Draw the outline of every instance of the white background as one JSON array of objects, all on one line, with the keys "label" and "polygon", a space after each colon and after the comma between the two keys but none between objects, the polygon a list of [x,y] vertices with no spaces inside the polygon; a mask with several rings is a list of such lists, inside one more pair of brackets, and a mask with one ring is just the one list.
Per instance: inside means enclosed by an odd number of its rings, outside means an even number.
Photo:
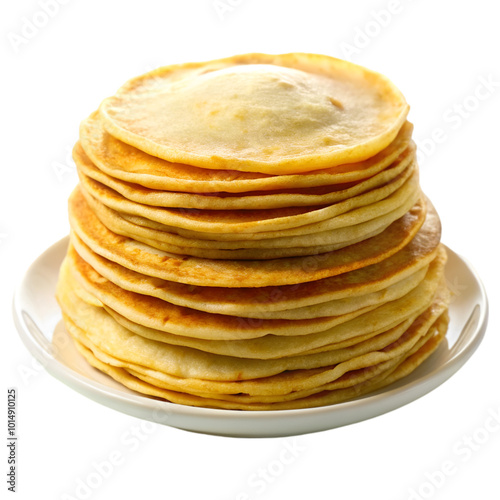
[{"label": "white background", "polygon": [[[499,498],[500,425],[484,433],[489,414],[500,411],[500,336],[497,304],[500,299],[498,257],[500,106],[499,13],[493,0],[458,1],[454,0],[300,1],[228,0],[216,1],[126,1],[66,0],[48,17],[41,14],[43,0],[4,1],[1,18],[2,31],[1,130],[0,230],[2,367],[5,385],[19,388],[18,499],[118,498],[197,499],[273,498],[378,499],[438,498],[442,499]],[[487,287],[491,306],[489,327],[482,345],[463,369],[435,391],[410,405],[372,420],[326,432],[285,439],[235,439],[200,435],[162,426],[141,428],[141,422],[86,399],[38,368],[19,339],[11,319],[11,298],[16,284],[33,258],[67,233],[66,200],[77,179],[67,154],[77,137],[79,122],[129,78],[161,65],[214,58],[254,51],[276,53],[296,51],[322,53],[348,59],[388,75],[406,95],[420,148],[422,186],[442,216],[444,242],[472,262]],[[122,459],[99,486],[88,491],[78,487],[95,473],[95,465],[119,453]],[[287,465],[277,465],[285,446],[295,446],[296,456]],[[444,478],[437,471],[451,461],[453,472]],[[467,441],[467,436],[480,436],[481,444]],[[30,32],[26,25],[32,21],[41,25]],[[268,470],[269,480],[254,480]],[[6,447],[0,458],[6,465]]]}]

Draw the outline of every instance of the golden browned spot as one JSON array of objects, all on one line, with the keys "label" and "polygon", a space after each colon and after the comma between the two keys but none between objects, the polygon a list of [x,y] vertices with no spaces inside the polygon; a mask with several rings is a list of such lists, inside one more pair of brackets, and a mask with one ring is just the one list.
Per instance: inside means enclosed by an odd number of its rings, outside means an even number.
[{"label": "golden browned spot", "polygon": [[332,104],[336,107],[342,110],[344,109],[344,107],[341,102],[336,99],[332,97],[329,98],[329,99]]}]

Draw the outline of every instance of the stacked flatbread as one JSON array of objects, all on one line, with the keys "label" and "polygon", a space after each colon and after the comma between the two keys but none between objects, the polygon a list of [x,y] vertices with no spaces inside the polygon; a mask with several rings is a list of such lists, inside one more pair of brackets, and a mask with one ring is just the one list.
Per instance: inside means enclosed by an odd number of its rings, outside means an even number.
[{"label": "stacked flatbread", "polygon": [[221,60],[164,67],[129,81],[83,122],[73,154],[81,181],[69,199],[71,243],[60,273],[57,295],[68,330],[83,356],[95,367],[140,393],[186,405],[245,410],[282,410],[326,405],[348,400],[379,389],[409,374],[436,349],[447,331],[449,295],[444,282],[445,251],[440,242],[440,223],[437,213],[420,190],[411,123],[407,122],[408,106],[400,92],[385,77],[356,65],[324,56],[305,54],[268,55],[250,54]]}]

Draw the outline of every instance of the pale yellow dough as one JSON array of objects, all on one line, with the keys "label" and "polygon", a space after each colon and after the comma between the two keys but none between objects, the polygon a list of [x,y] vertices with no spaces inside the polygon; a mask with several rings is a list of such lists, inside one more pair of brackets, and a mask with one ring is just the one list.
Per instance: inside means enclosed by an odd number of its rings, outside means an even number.
[{"label": "pale yellow dough", "polygon": [[384,76],[349,62],[326,56],[296,53],[279,55],[249,54],[215,61],[164,67],[128,81],[115,95],[104,100],[100,107],[100,116],[107,131],[116,138],[145,152],[163,159],[209,169],[221,169],[278,174],[300,173],[364,160],[378,153],[392,142],[405,121],[409,108],[400,91]]}]

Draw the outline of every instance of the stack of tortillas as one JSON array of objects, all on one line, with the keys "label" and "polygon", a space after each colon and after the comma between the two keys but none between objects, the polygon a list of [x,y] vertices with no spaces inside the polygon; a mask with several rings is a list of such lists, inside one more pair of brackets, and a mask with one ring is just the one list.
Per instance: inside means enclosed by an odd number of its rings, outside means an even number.
[{"label": "stack of tortillas", "polygon": [[440,219],[420,190],[411,125],[407,121],[408,106],[400,92],[383,76],[350,63],[324,56],[304,54],[270,55],[252,54],[214,61],[165,67],[131,80],[83,122],[74,154],[81,182],[70,197],[71,244],[61,270],[57,293],[66,326],[81,353],[92,365],[135,391],[181,404],[218,408],[252,410],[291,409],[333,404],[377,390],[409,374],[434,351],[447,332],[449,295],[444,282],[445,251],[440,242]]}]

